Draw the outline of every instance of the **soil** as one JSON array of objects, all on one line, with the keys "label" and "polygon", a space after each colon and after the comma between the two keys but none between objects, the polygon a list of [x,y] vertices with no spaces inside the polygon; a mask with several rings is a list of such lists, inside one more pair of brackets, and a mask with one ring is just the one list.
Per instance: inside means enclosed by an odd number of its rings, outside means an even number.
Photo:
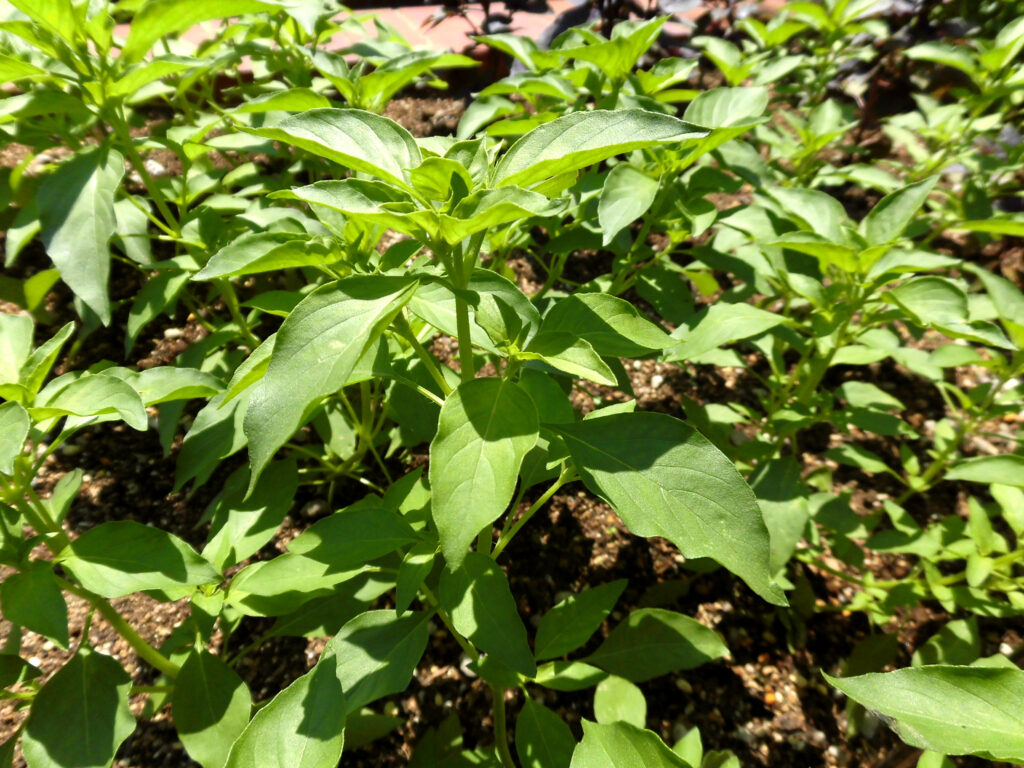
[{"label": "soil", "polygon": [[[724,635],[731,655],[683,674],[671,675],[640,685],[648,701],[648,726],[671,742],[698,726],[706,749],[731,749],[744,766],[910,768],[919,752],[903,744],[877,720],[852,707],[820,677],[822,671],[837,675],[858,641],[878,632],[863,614],[843,609],[854,590],[826,571],[796,563],[791,576],[811,586],[818,610],[780,611],[765,603],[723,569],[708,572],[684,559],[668,541],[631,536],[609,506],[576,483],[563,489],[511,545],[504,560],[524,620],[532,624],[568,592],[626,577],[629,584],[609,622],[582,652],[592,650],[612,625],[637,606],[661,606],[692,616]],[[107,520],[131,519],[161,527],[197,546],[206,539],[202,512],[240,456],[192,494],[171,491],[180,434],[166,457],[153,430],[143,433],[108,423],[85,433],[48,459],[36,490],[45,497],[62,475],[77,467],[85,472],[83,488],[68,517],[68,530],[80,532]],[[461,720],[466,748],[493,742],[488,688],[468,668],[462,651],[439,625],[409,689],[374,706],[404,720],[394,733],[364,748],[346,751],[343,764],[355,768],[404,766],[424,733],[453,712]],[[643,361],[626,367],[640,408],[684,417],[683,396],[701,403],[756,402],[754,379],[727,369]],[[126,359],[118,330],[100,329],[61,366],[72,370],[105,359],[142,368],[171,362],[206,332],[183,306],[175,316],[154,322]],[[246,656],[237,667],[258,701],[270,698],[315,663],[325,641],[277,637]],[[115,764],[121,768],[194,767],[179,743],[166,706],[153,711],[144,694],[131,701],[140,725],[120,750]],[[865,367],[834,370],[825,384],[831,388],[855,376],[895,391],[908,406],[904,419],[924,429],[946,414],[932,388],[892,362]],[[866,515],[895,493],[881,478],[830,463],[821,454],[850,437],[827,425],[801,439],[807,472],[826,465],[835,470],[833,490],[853,490],[853,507]],[[400,97],[386,112],[419,136],[453,133],[464,104],[462,99]],[[158,645],[189,614],[186,603],[160,603],[139,594],[114,601],[114,606],[150,641]],[[896,666],[907,666],[912,652],[950,617],[935,604],[900,612],[884,630],[899,637]],[[118,657],[137,685],[153,684],[157,676],[100,617],[94,617],[88,639],[100,651]],[[275,540],[253,559],[270,558],[314,518],[331,510],[327,500],[303,490]],[[1024,652],[1024,620],[981,619],[983,655],[1001,652],[1019,659]],[[531,693],[560,714],[580,736],[580,718],[592,717],[592,691],[565,693],[531,687]],[[909,511],[921,520],[965,507],[966,492],[949,483],[914,503]],[[22,656],[40,668],[44,680],[65,662],[69,654],[29,631],[22,640]],[[1024,248],[1011,244],[980,250],[979,259],[1021,284]],[[566,278],[583,283],[607,268],[607,254],[582,253],[570,259]],[[544,271],[524,253],[508,261],[529,293],[543,285]],[[139,272],[115,265],[111,289],[115,298],[134,296],[139,286]],[[0,742],[10,736],[25,718],[14,701],[0,702]],[[875,555],[863,566],[883,578],[904,574],[907,565],[898,558]],[[266,628],[266,620],[247,620],[222,651],[235,652]],[[54,325],[69,319],[69,293],[59,285],[46,303]],[[49,265],[37,246],[26,251],[10,274],[23,277]],[[89,608],[82,600],[68,596],[73,648],[80,639]],[[575,400],[581,412],[593,408],[593,398],[624,399],[623,395],[588,384]],[[884,457],[898,457],[898,442],[876,437],[870,447]],[[445,360],[457,359],[454,341],[437,337],[432,350]],[[0,160],[16,165],[26,154],[9,145]],[[362,494],[354,488],[333,498],[335,509]],[[869,205],[850,190],[845,204],[853,211]],[[958,767],[993,765],[973,758],[955,758]],[[1013,421],[991,426],[1006,436],[1016,427]],[[10,623],[0,621],[0,644],[7,639]],[[521,704],[517,691],[508,700],[513,714]],[[736,200],[715,200],[724,209]]]}]

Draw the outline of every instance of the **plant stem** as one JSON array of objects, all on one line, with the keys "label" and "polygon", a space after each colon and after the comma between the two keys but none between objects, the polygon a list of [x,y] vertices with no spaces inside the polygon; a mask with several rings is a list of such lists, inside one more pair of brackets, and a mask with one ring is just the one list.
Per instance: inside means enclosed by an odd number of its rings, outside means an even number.
[{"label": "plant stem", "polygon": [[574,467],[565,467],[559,476],[552,484],[515,523],[507,533],[503,534],[495,546],[491,554],[492,559],[497,559],[519,531],[546,502],[564,485],[574,480],[576,476]]},{"label": "plant stem", "polygon": [[123,118],[112,111],[107,118],[120,142],[131,164],[141,179],[143,184],[166,222],[173,230],[172,234],[176,237],[180,236],[181,226],[172,212],[162,192],[146,168],[145,163],[134,146],[134,141]]},{"label": "plant stem", "polygon": [[253,349],[259,346],[261,342],[253,333],[249,327],[247,322],[242,315],[240,306],[237,295],[232,285],[228,279],[218,279],[216,282],[227,307],[230,315],[235,323],[239,328],[247,344]]},{"label": "plant stem", "polygon": [[158,651],[137,633],[107,600],[62,578],[57,577],[58,583],[63,589],[89,602],[108,622],[112,627],[136,652],[140,657],[164,675],[174,679],[180,671],[180,667]]},{"label": "plant stem", "polygon": [[496,750],[504,768],[516,768],[516,764],[512,757],[509,749],[504,696],[504,690],[491,684],[493,714],[496,746]]},{"label": "plant stem", "polygon": [[474,662],[478,662],[480,658],[479,651],[473,646],[471,642],[460,634],[454,627],[450,617],[445,610],[440,604],[439,600],[425,583],[419,587],[426,601],[437,614],[465,653]]},{"label": "plant stem", "polygon": [[430,375],[446,397],[452,390],[439,369],[433,356],[423,347],[408,321],[403,310],[396,317],[394,324],[395,329],[402,337],[408,341]]}]

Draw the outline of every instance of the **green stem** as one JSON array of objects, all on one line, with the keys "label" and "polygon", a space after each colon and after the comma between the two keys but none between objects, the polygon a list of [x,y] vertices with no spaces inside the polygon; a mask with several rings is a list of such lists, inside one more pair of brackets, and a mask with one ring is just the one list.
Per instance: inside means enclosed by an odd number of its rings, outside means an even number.
[{"label": "green stem", "polygon": [[419,587],[426,601],[437,614],[465,653],[474,663],[480,661],[480,655],[478,650],[473,646],[471,642],[455,629],[453,625],[450,617],[445,610],[440,604],[439,600],[425,583]]},{"label": "green stem", "polygon": [[409,342],[414,352],[423,364],[430,375],[446,397],[453,390],[445,379],[432,355],[423,347],[408,321],[403,310],[396,317],[394,324],[395,330],[405,339]]},{"label": "green stem", "polygon": [[492,559],[497,559],[519,531],[546,502],[564,485],[573,481],[576,477],[575,468],[567,467],[562,470],[559,476],[552,484],[531,506],[515,523],[507,533],[503,534],[495,546],[491,554]]},{"label": "green stem", "polygon": [[242,315],[240,306],[237,295],[230,281],[226,279],[219,279],[216,282],[231,316],[236,325],[238,325],[247,345],[254,349],[260,345],[260,340],[253,333],[249,327],[247,322]]},{"label": "green stem", "polygon": [[181,235],[181,226],[177,219],[172,213],[168,204],[162,192],[146,168],[144,161],[134,146],[134,140],[131,136],[127,126],[122,117],[111,110],[108,114],[108,121],[113,129],[132,166],[138,174],[143,184],[163,217],[172,230],[171,235],[177,237]]},{"label": "green stem", "polygon": [[509,749],[504,694],[504,690],[492,685],[491,689],[492,695],[492,704],[495,734],[496,748],[499,757],[504,768],[517,768]]},{"label": "green stem", "polygon": [[62,578],[57,577],[58,583],[63,589],[89,602],[107,621],[112,627],[136,652],[140,657],[164,675],[174,679],[180,671],[180,667],[158,651],[152,646],[135,631],[110,603],[103,598]]}]

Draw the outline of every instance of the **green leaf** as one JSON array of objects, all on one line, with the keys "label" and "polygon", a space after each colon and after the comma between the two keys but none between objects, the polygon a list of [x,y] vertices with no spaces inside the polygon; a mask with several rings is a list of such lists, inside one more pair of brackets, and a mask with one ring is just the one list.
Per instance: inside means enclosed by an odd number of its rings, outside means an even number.
[{"label": "green leaf", "polygon": [[25,61],[4,54],[0,54],[0,83],[14,82],[22,79],[39,77],[40,76],[48,76],[48,72]]},{"label": "green leaf", "polygon": [[625,578],[585,590],[560,602],[543,616],[538,626],[535,642],[535,656],[539,661],[564,655],[583,645],[600,626],[610,613],[627,584]]},{"label": "green leaf", "polygon": [[327,108],[331,106],[330,101],[324,96],[308,88],[299,87],[270,92],[244,102],[229,112],[233,114],[241,114],[262,113],[271,111],[303,112],[319,108]]},{"label": "green leaf", "polygon": [[758,335],[785,323],[786,319],[777,313],[769,312],[744,303],[728,303],[718,302],[709,307],[707,311],[679,326],[672,336],[684,343],[671,353],[673,358],[691,359],[728,344]]},{"label": "green leaf", "polygon": [[606,677],[607,673],[592,665],[577,661],[556,661],[540,665],[535,680],[539,684],[554,690],[567,691],[575,691],[594,686]]},{"label": "green leaf", "polygon": [[405,612],[416,598],[421,585],[433,569],[437,554],[437,542],[434,536],[419,542],[409,549],[403,559],[399,569],[396,585],[396,612],[400,615]]},{"label": "green leaf", "polygon": [[337,569],[354,568],[391,552],[415,540],[416,536],[412,529],[401,516],[374,497],[369,497],[368,501],[358,503],[317,522],[288,544],[288,551],[331,565]]},{"label": "green leaf", "polygon": [[50,638],[62,648],[67,648],[69,640],[67,607],[61,590],[54,575],[52,564],[42,561],[35,561],[23,572],[8,575],[0,585],[0,600],[4,618],[14,624]]},{"label": "green leaf", "polygon": [[577,469],[588,488],[606,498],[632,532],[641,536],[662,536],[673,542],[687,558],[711,557],[742,578],[754,591],[773,604],[787,604],[781,589],[771,581],[769,561],[769,536],[754,496],[730,460],[688,424],[666,415],[646,412],[617,414],[568,425],[555,425],[550,428],[564,438]]},{"label": "green leaf", "polygon": [[124,158],[118,151],[108,148],[99,148],[79,154],[43,180],[39,188],[37,202],[42,229],[41,238],[48,254],[60,273],[62,279],[83,302],[96,313],[105,325],[112,319],[107,287],[110,265],[109,241],[116,231],[114,198],[124,173]]},{"label": "green leaf", "polygon": [[27,315],[17,315],[2,313],[0,317],[0,384],[16,384],[22,381],[22,370],[32,352],[34,329],[32,318]]},{"label": "green leaf", "polygon": [[[967,665],[977,660],[981,652],[981,640],[976,616],[968,619],[949,621],[914,652],[912,659],[913,666],[945,664],[950,665]],[[843,674],[850,674],[845,669]]]},{"label": "green leaf", "polygon": [[243,466],[229,477],[222,491],[206,511],[210,516],[210,531],[208,540],[202,551],[202,556],[221,571],[250,557],[271,540],[292,505],[298,485],[297,467],[294,461],[283,461],[270,464],[257,483],[254,493],[246,500],[245,495],[248,484],[248,468]]},{"label": "green leaf", "polygon": [[968,48],[945,44],[937,42],[927,42],[911,47],[905,51],[904,55],[913,60],[923,60],[942,64],[959,70],[973,78],[977,75],[977,65]]},{"label": "green leaf", "polygon": [[576,742],[568,725],[554,712],[527,696],[523,707],[516,720],[515,739],[516,750],[520,761],[525,768],[568,768]]},{"label": "green leaf", "polygon": [[351,277],[321,287],[301,301],[280,328],[266,374],[254,387],[244,419],[244,432],[249,441],[252,470],[249,493],[254,488],[260,474],[274,454],[308,418],[310,408],[324,396],[335,392],[345,385],[363,354],[374,346],[378,338],[412,295],[416,285],[405,278],[375,275]]},{"label": "green leaf", "polygon": [[138,393],[144,405],[149,406],[177,400],[187,400],[199,398],[208,399],[218,394],[222,388],[221,382],[213,375],[192,368],[171,366],[161,366],[136,372],[125,371],[124,378]]},{"label": "green leaf", "polygon": [[888,673],[875,673],[840,679],[824,675],[828,682],[862,705],[881,714],[902,739],[913,746],[949,755],[970,754],[993,760],[1024,761],[1024,735],[1020,714],[1024,709],[1024,671],[1018,669],[946,666],[942,665],[902,669]]},{"label": "green leaf", "polygon": [[673,346],[673,340],[656,325],[642,316],[632,304],[616,297],[601,293],[576,293],[555,303],[543,318],[542,332],[564,332],[586,340],[601,357],[640,357]]},{"label": "green leaf", "polygon": [[172,700],[175,728],[189,756],[205,768],[223,768],[234,741],[248,726],[252,702],[249,689],[240,677],[218,657],[204,650],[191,652],[183,664],[175,682]]},{"label": "green leaf", "polygon": [[537,668],[528,644],[526,632],[504,572],[490,557],[477,552],[469,552],[459,567],[453,571],[446,570],[442,572],[439,588],[439,598],[442,605],[449,613],[455,629],[465,636],[479,648],[510,668],[532,678],[537,674]]},{"label": "green leaf", "polygon": [[450,215],[438,215],[439,225],[438,229],[444,241],[454,245],[473,234],[493,228],[506,223],[515,222],[533,216],[553,216],[561,210],[561,204],[550,201],[542,194],[517,187],[506,186],[500,189],[482,190],[462,199]]},{"label": "green leaf", "polygon": [[517,186],[528,187],[561,174],[587,167],[610,157],[637,149],[702,137],[708,133],[703,129],[670,116],[638,109],[600,110],[575,112],[540,126],[519,139],[504,155],[496,166],[492,180],[494,186]]},{"label": "green leaf", "polygon": [[926,276],[910,280],[890,290],[887,295],[916,321],[923,325],[953,325],[966,321],[968,314],[968,306],[967,297],[962,290],[949,280],[935,276]]},{"label": "green leaf", "polygon": [[286,553],[269,560],[252,563],[235,575],[230,584],[227,600],[243,614],[261,616],[281,616],[293,613],[304,604],[315,599],[327,597],[335,593],[337,585],[359,576],[359,571],[336,569],[329,565],[296,554]]},{"label": "green leaf", "polygon": [[22,736],[22,748],[27,764],[33,768],[109,768],[118,747],[134,731],[136,724],[129,708],[130,678],[118,662],[109,656],[97,653],[87,646],[82,646],[73,658],[50,679],[34,699]]},{"label": "green leaf", "polygon": [[360,171],[408,188],[407,176],[408,170],[419,166],[422,161],[421,153],[411,134],[392,120],[373,113],[354,109],[313,109],[286,118],[272,127],[243,129],[253,134],[294,146],[356,171]]},{"label": "green leaf", "polygon": [[191,28],[204,21],[254,13],[280,11],[280,5],[254,0],[206,0],[198,4],[192,0],[148,0],[132,20],[129,35],[121,54],[127,61],[139,61],[159,39]]},{"label": "green leaf", "polygon": [[767,87],[719,87],[702,92],[688,105],[683,118],[698,125],[716,129],[740,126],[744,131],[758,120],[768,106],[769,97]]},{"label": "green leaf", "polygon": [[607,724],[593,723],[584,719],[583,724],[584,737],[574,750],[570,768],[691,768],[669,748],[655,733],[622,722]]},{"label": "green leaf", "polygon": [[636,685],[622,677],[611,675],[599,683],[595,691],[593,706],[596,720],[603,725],[618,722],[625,722],[641,729],[645,728],[647,713],[647,704],[643,693]]},{"label": "green leaf", "polygon": [[613,241],[620,231],[645,214],[653,203],[659,187],[659,181],[625,163],[615,166],[607,176],[600,195],[598,207],[598,220],[603,234],[602,245],[606,247]]},{"label": "green leaf", "polygon": [[854,408],[865,408],[877,410],[901,410],[905,407],[902,402],[875,385],[865,382],[847,381],[837,388],[836,393],[845,400]]},{"label": "green leaf", "polygon": [[12,475],[14,471],[14,460],[22,454],[25,440],[28,436],[30,425],[30,418],[28,413],[20,403],[13,401],[0,404],[0,474]]},{"label": "green leaf", "polygon": [[128,520],[105,522],[86,531],[60,554],[59,562],[85,588],[107,598],[119,597],[139,591],[172,589],[177,587],[218,583],[222,579],[217,571],[182,540],[163,530]]},{"label": "green leaf", "polygon": [[522,460],[536,442],[539,434],[539,424],[535,406],[529,396],[514,383],[499,378],[482,378],[465,382],[449,395],[441,409],[437,434],[430,446],[429,480],[432,491],[432,515],[437,528],[442,550],[450,567],[455,568],[461,563],[470,544],[484,527],[498,519],[511,501]]},{"label": "green leaf", "polygon": [[232,747],[225,768],[335,768],[343,750],[345,718],[347,707],[345,696],[335,671],[337,660],[333,657],[323,657],[314,668],[283,690],[255,715]]},{"label": "green leaf", "polygon": [[260,273],[287,268],[324,265],[337,259],[326,244],[309,238],[299,238],[294,233],[274,232],[245,233],[213,255],[205,266],[190,279],[195,280],[211,280],[217,278]]},{"label": "green leaf", "polygon": [[988,219],[964,221],[958,223],[952,228],[1015,237],[1024,237],[1024,217],[1017,215],[994,216]]},{"label": "green leaf", "polygon": [[346,714],[357,711],[362,707],[385,696],[405,691],[424,652],[429,638],[429,612],[412,612],[398,618],[393,610],[366,611],[346,623],[326,647],[324,655],[334,654],[336,658],[336,676],[346,696]]},{"label": "green leaf", "polygon": [[938,179],[937,175],[906,186],[887,195],[877,204],[861,222],[860,230],[870,245],[879,245],[895,241],[902,235],[913,218],[924,204]]},{"label": "green leaf", "polygon": [[54,379],[40,392],[30,413],[37,420],[66,415],[89,417],[115,413],[134,429],[142,431],[148,429],[148,420],[142,399],[130,385],[121,379],[101,372],[97,374],[86,374],[77,379],[73,376]]},{"label": "green leaf", "polygon": [[718,634],[693,619],[678,613],[658,608],[645,608],[633,612],[611,632],[605,641],[586,661],[614,674],[635,682],[642,682],[673,671],[690,669],[727,654],[728,649]]},{"label": "green leaf", "polygon": [[608,365],[596,352],[589,342],[566,332],[555,332],[545,331],[535,336],[520,356],[524,359],[539,359],[556,369],[577,377],[588,379],[607,386],[616,386],[617,382],[614,373]]},{"label": "green leaf", "polygon": [[1024,488],[1024,456],[1017,454],[1003,454],[1005,455],[979,457],[963,460],[946,473],[945,479],[952,481],[956,480],[989,484],[1000,484]]}]

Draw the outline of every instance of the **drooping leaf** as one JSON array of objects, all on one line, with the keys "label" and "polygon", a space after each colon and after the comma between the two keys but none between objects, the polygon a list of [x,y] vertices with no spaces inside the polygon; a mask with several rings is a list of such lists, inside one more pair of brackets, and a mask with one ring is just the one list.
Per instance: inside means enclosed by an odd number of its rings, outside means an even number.
[{"label": "drooping leaf", "polygon": [[189,756],[205,768],[223,768],[234,741],[248,725],[252,703],[249,689],[237,674],[218,657],[204,650],[190,653],[176,678],[172,699],[175,728]]},{"label": "drooping leaf", "polygon": [[0,473],[12,475],[14,471],[14,461],[22,452],[30,427],[30,418],[28,413],[20,403],[13,401],[8,401],[0,405]]},{"label": "drooping leaf", "polygon": [[603,234],[602,245],[607,246],[613,241],[620,231],[647,212],[654,200],[659,186],[658,180],[634,168],[630,164],[623,163],[615,166],[606,178],[599,200],[598,211],[598,220]]},{"label": "drooping leaf", "polygon": [[606,498],[633,533],[643,536],[662,536],[673,542],[686,557],[711,557],[741,577],[756,592],[770,602],[781,605],[787,602],[780,588],[771,581],[768,533],[754,496],[730,460],[688,424],[666,415],[646,412],[618,414],[550,428],[564,438],[582,479],[590,489]]},{"label": "drooping leaf", "polygon": [[429,475],[432,492],[432,514],[447,563],[454,568],[460,564],[470,544],[484,527],[499,518],[511,500],[522,460],[536,442],[539,434],[539,424],[535,406],[529,396],[513,382],[495,378],[482,378],[463,383],[447,398],[441,411],[437,435],[431,443]]},{"label": "drooping leaf", "polygon": [[107,287],[110,265],[109,241],[116,231],[114,197],[124,173],[124,157],[116,150],[104,147],[81,153],[44,180],[40,186],[37,201],[42,229],[41,235],[46,251],[59,271],[62,279],[105,324],[110,323],[111,311]]},{"label": "drooping leaf", "polygon": [[585,661],[634,682],[641,682],[674,671],[690,669],[728,653],[728,649],[719,635],[699,622],[684,615],[663,609],[647,608],[634,611],[614,628],[602,645]]},{"label": "drooping leaf", "polygon": [[116,660],[83,645],[72,659],[49,680],[34,699],[22,736],[22,746],[27,764],[32,768],[108,768],[113,761],[117,748],[134,731],[136,724],[129,708],[130,677]]},{"label": "drooping leaf", "polygon": [[887,673],[874,673],[848,678],[835,678],[825,675],[828,682],[862,705],[881,714],[902,739],[913,746],[949,755],[972,754],[993,760],[1024,761],[1024,731],[1021,727],[1021,713],[1024,709],[1024,671],[1014,668],[937,666],[902,669]]},{"label": "drooping leaf", "polygon": [[0,585],[0,603],[4,618],[14,624],[53,639],[60,647],[67,648],[69,639],[67,606],[50,563],[35,560],[26,570],[6,577]]},{"label": "drooping leaf", "polygon": [[106,522],[86,531],[60,554],[60,563],[82,586],[106,598],[120,597],[137,591],[170,589],[192,585],[214,584],[221,580],[220,574],[185,542],[164,530],[128,520]]},{"label": "drooping leaf", "polygon": [[439,587],[439,598],[442,605],[449,613],[456,629],[483,651],[494,656],[496,660],[528,677],[533,677],[538,671],[527,641],[527,635],[504,572],[489,556],[470,551],[457,569],[443,571]]}]

